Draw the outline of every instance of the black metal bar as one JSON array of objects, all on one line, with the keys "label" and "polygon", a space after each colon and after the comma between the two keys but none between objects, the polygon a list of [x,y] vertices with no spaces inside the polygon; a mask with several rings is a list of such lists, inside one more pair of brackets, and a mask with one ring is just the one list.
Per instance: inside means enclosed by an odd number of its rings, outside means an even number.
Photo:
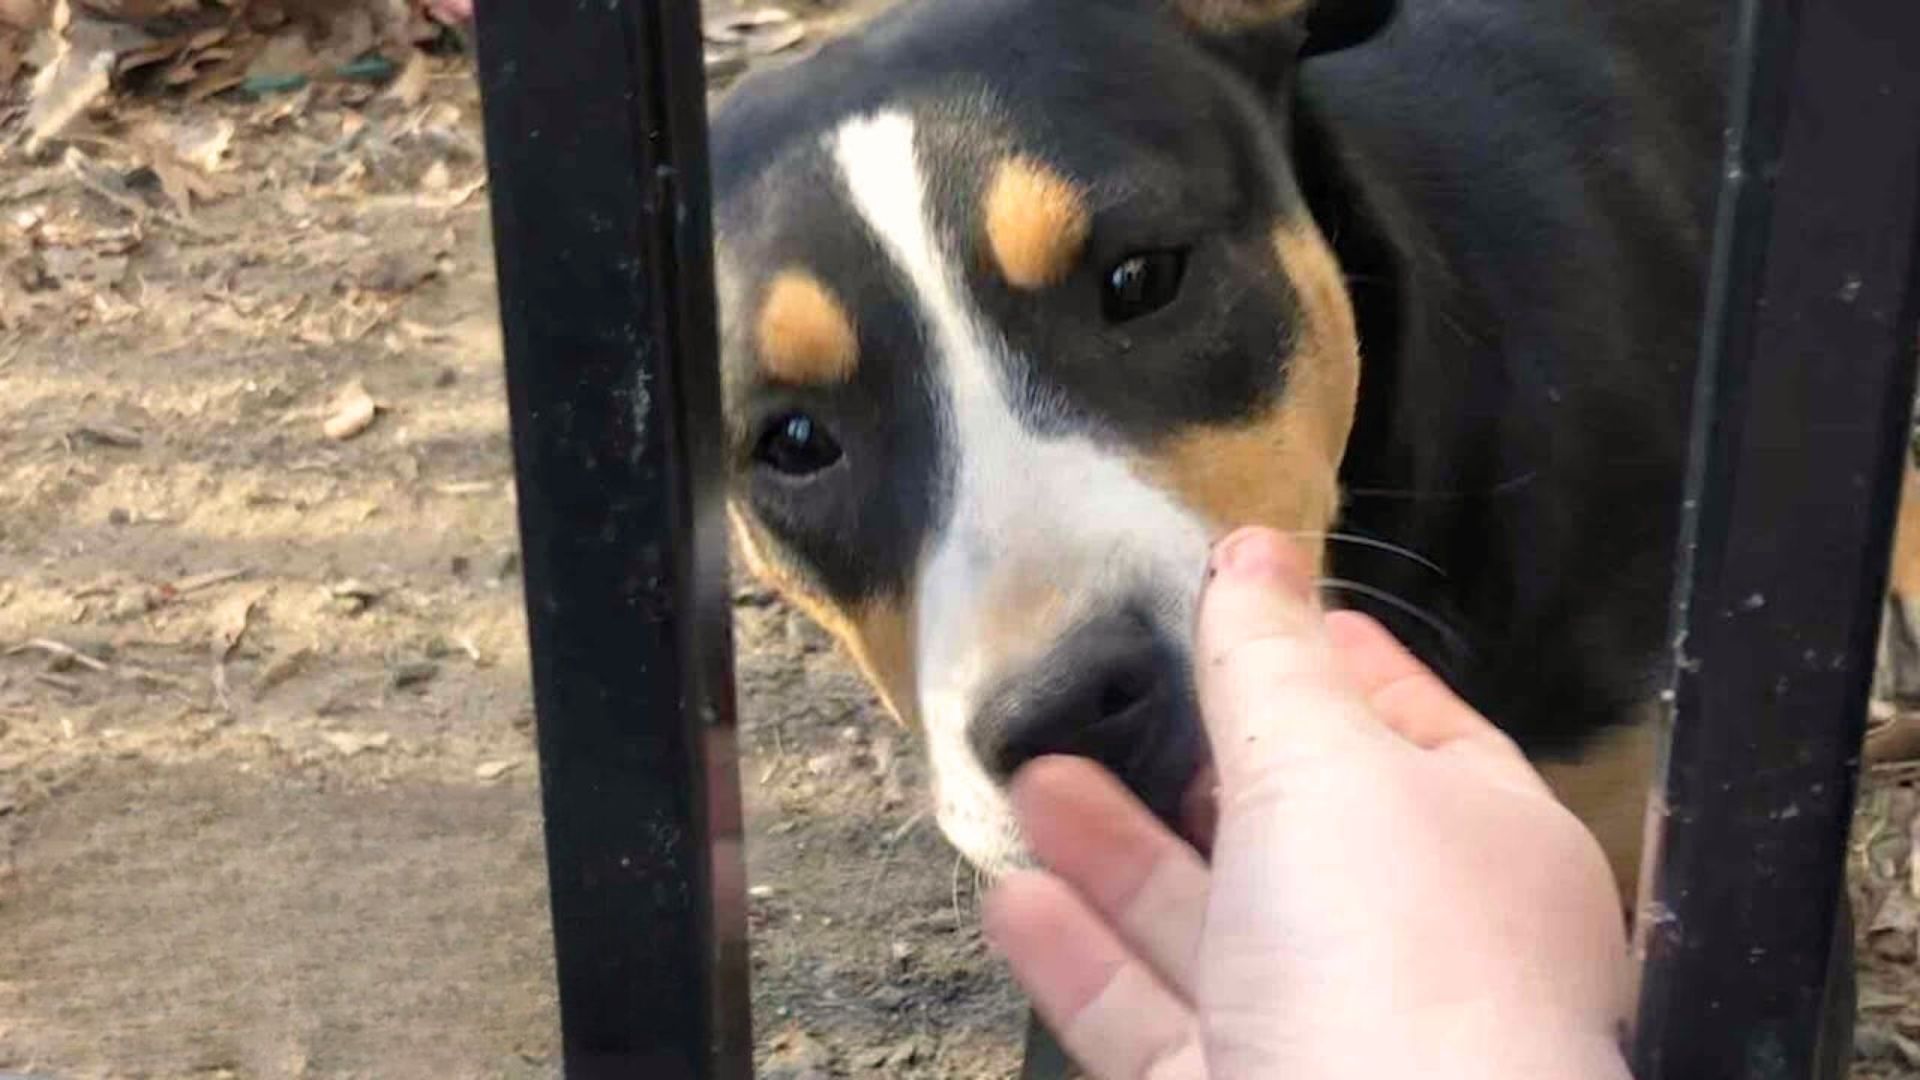
[{"label": "black metal bar", "polygon": [[724,525],[699,6],[694,0],[603,0],[589,5],[481,1],[476,21],[518,488],[566,1075],[674,1080],[750,1075],[744,907]]},{"label": "black metal bar", "polygon": [[1914,391],[1916,238],[1920,235],[1920,5],[1882,0],[1744,0],[1726,170],[1695,409],[1695,437],[1676,598],[1671,739],[1649,821],[1649,849],[1636,943],[1644,965],[1632,1057],[1639,1080],[1807,1077],[1839,1055],[1821,1036],[1830,974],[1851,942],[1833,930],[1844,915],[1844,861],[1871,670]]},{"label": "black metal bar", "polygon": [[1075,1074],[1072,1062],[1037,1013],[1030,1013],[1027,1026],[1020,1080],[1066,1080]]}]

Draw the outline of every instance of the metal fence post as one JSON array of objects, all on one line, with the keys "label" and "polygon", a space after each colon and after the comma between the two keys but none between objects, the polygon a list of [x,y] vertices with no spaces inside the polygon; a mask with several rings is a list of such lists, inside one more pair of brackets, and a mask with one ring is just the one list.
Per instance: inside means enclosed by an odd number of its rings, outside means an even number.
[{"label": "metal fence post", "polygon": [[744,905],[724,523],[700,18],[696,0],[616,0],[561,5],[480,0],[479,57],[518,490],[566,1075],[666,1080],[746,1077],[750,1072]]},{"label": "metal fence post", "polygon": [[1920,5],[1880,0],[1744,0],[1729,140],[1695,409],[1695,433],[1677,578],[1671,738],[1652,808],[1637,947],[1644,963],[1632,1063],[1639,1080],[1804,1077],[1845,1062],[1840,1030],[1823,1046],[1830,977],[1852,943],[1833,930],[1844,914],[1844,862],[1892,529],[1908,440],[1915,375],[1915,266],[1920,180]]},{"label": "metal fence post", "polygon": [[[607,0],[595,5],[518,5],[482,0],[480,54],[517,470],[566,1065],[570,1076],[739,1077],[749,1073],[743,891],[720,479],[699,14],[692,0]],[[1704,353],[1675,622],[1673,733],[1653,814],[1638,946],[1645,965],[1632,1057],[1640,1078],[1809,1077],[1818,1059],[1859,741],[1914,382],[1916,203],[1920,198],[1920,69],[1920,7],[1877,0],[1748,0]]]}]

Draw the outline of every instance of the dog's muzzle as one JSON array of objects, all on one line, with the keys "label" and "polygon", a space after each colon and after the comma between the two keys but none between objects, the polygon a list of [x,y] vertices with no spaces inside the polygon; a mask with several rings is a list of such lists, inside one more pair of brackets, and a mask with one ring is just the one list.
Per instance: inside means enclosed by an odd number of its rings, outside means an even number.
[{"label": "dog's muzzle", "polygon": [[972,719],[969,740],[984,769],[1002,785],[1023,765],[1045,755],[1072,755],[1091,759],[1111,771],[1163,820],[1176,821],[1188,789],[1205,756],[1187,658],[1168,643],[1143,614],[1127,611],[1087,620],[1062,637],[1050,653],[1006,678],[985,700]]}]

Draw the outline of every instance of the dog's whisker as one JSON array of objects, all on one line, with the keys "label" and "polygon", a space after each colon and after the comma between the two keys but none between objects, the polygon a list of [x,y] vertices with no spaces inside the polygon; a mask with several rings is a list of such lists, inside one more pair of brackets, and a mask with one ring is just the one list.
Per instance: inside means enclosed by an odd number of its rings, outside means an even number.
[{"label": "dog's whisker", "polygon": [[1321,532],[1302,530],[1290,530],[1287,535],[1300,539],[1342,542],[1378,550],[1403,557],[1442,578],[1451,577],[1444,569],[1433,561],[1413,550],[1383,539],[1347,532]]},{"label": "dog's whisker", "polygon": [[1532,484],[1540,478],[1540,470],[1533,470],[1501,482],[1481,491],[1426,491],[1413,489],[1357,488],[1345,488],[1342,493],[1349,498],[1402,499],[1412,501],[1459,501],[1482,498],[1494,498],[1511,494]]},{"label": "dog's whisker", "polygon": [[1443,619],[1416,604],[1389,591],[1366,583],[1337,578],[1322,578],[1317,581],[1318,588],[1351,593],[1372,599],[1402,612],[1441,636],[1449,648],[1464,654],[1471,652],[1463,635]]}]

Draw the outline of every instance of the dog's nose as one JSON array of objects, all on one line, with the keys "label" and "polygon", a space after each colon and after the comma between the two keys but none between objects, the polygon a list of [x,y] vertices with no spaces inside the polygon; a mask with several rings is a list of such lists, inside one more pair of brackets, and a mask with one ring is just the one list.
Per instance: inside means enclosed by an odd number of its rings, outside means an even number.
[{"label": "dog's nose", "polygon": [[1067,753],[1097,761],[1137,790],[1165,761],[1165,751],[1185,738],[1191,708],[1179,656],[1167,646],[1144,617],[1126,612],[1089,621],[1071,632],[1043,659],[1010,677],[990,695],[975,716],[969,739],[982,764],[997,781],[1005,781],[1023,764],[1043,755]]}]

